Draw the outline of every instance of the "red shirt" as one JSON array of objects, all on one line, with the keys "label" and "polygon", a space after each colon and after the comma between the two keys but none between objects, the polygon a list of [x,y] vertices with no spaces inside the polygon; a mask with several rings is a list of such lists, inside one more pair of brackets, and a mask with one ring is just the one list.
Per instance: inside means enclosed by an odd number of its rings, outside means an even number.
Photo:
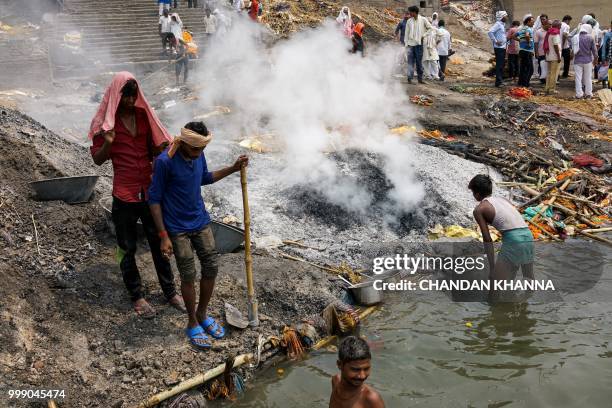
[{"label": "red shirt", "polygon": [[[110,156],[113,166],[113,196],[125,202],[141,202],[147,200],[147,192],[152,178],[152,157],[151,146],[152,135],[146,112],[142,109],[136,107],[136,117],[137,135],[133,136],[117,115],[115,125],[115,139],[111,146]],[[92,156],[104,145],[104,136],[95,136],[91,148]]]},{"label": "red shirt", "polygon": [[250,18],[255,21],[257,21],[259,8],[259,1],[257,0],[252,0],[251,3],[251,7],[249,13]]}]

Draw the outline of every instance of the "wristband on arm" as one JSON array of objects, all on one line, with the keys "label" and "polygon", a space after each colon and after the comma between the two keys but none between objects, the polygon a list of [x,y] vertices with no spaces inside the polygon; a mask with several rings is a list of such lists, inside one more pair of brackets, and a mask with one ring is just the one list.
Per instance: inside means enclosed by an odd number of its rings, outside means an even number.
[{"label": "wristband on arm", "polygon": [[158,237],[161,239],[168,238],[168,234],[166,230],[164,230],[159,232],[158,233]]}]

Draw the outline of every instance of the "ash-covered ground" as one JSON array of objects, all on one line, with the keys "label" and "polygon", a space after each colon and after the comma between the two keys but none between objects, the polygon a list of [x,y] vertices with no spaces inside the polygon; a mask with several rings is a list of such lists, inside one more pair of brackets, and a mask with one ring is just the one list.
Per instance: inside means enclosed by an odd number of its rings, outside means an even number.
[{"label": "ash-covered ground", "polygon": [[[466,184],[477,173],[490,173],[497,179],[497,174],[485,166],[450,155],[440,149],[410,141],[405,142],[411,154],[406,159],[406,175],[414,173],[425,190],[425,197],[415,206],[403,206],[389,196],[393,186],[385,174],[383,159],[374,153],[351,149],[334,152],[329,155],[342,170],[343,176],[355,182],[371,193],[373,201],[365,213],[356,212],[341,204],[333,203],[322,193],[317,185],[307,183],[287,184],[281,176],[288,168],[282,153],[257,154],[240,147],[236,141],[224,139],[221,135],[206,150],[209,169],[215,169],[226,165],[232,157],[246,153],[250,155],[248,186],[254,242],[293,240],[318,249],[297,251],[301,255],[312,261],[333,262],[348,261],[357,267],[366,262],[362,255],[368,246],[384,242],[407,241],[421,241],[426,239],[427,228],[439,223],[444,225],[457,224],[468,226],[473,224],[471,213],[475,202]],[[213,205],[211,213],[217,220],[229,216],[242,217],[240,181],[235,177],[203,188],[204,200]]]}]

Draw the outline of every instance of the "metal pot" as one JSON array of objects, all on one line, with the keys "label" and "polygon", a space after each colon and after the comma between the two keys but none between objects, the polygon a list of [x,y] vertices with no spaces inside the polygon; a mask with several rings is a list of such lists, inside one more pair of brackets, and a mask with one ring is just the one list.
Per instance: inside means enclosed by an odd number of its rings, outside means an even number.
[{"label": "metal pot", "polygon": [[87,202],[91,198],[96,183],[98,179],[98,175],[90,175],[86,176],[64,177],[48,179],[29,183],[35,192],[38,199],[51,201],[54,200],[62,200],[67,203],[74,204]]},{"label": "metal pot", "polygon": [[367,306],[379,303],[382,301],[382,295],[381,291],[373,289],[374,281],[372,280],[350,286],[349,288],[355,299],[358,304],[362,305]]}]

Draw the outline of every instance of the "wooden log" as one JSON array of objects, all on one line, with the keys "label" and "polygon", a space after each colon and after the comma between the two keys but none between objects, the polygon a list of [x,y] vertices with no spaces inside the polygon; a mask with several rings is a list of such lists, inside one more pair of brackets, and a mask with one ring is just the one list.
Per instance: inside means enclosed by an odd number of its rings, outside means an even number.
[{"label": "wooden log", "polygon": [[602,228],[585,229],[581,230],[582,232],[591,233],[612,232],[612,227],[604,227]]},{"label": "wooden log", "polygon": [[563,179],[550,186],[546,188],[536,196],[530,200],[520,206],[519,205],[519,210],[521,210],[534,204],[538,202],[547,194],[552,190],[562,185],[568,181],[570,180],[568,179]]},{"label": "wooden log", "polygon": [[583,231],[585,230],[577,230],[578,233],[587,237],[594,240],[607,244],[607,245],[612,247],[612,241],[609,240],[593,234],[586,232]]},{"label": "wooden log", "polygon": [[[545,203],[544,204],[540,210],[532,219],[534,222],[554,203],[557,197],[553,196]],[[571,181],[571,177],[568,177],[563,184],[559,188],[560,192],[561,191],[565,190]]]},{"label": "wooden log", "polygon": [[567,215],[570,215],[574,217],[578,220],[592,227],[593,228],[598,228],[597,224],[596,224],[592,222],[575,211],[574,211],[554,202],[553,207],[561,211]]},{"label": "wooden log", "polygon": [[532,188],[527,185],[523,185],[522,187],[521,185],[521,189],[532,196],[537,196],[541,193],[539,191]]}]

